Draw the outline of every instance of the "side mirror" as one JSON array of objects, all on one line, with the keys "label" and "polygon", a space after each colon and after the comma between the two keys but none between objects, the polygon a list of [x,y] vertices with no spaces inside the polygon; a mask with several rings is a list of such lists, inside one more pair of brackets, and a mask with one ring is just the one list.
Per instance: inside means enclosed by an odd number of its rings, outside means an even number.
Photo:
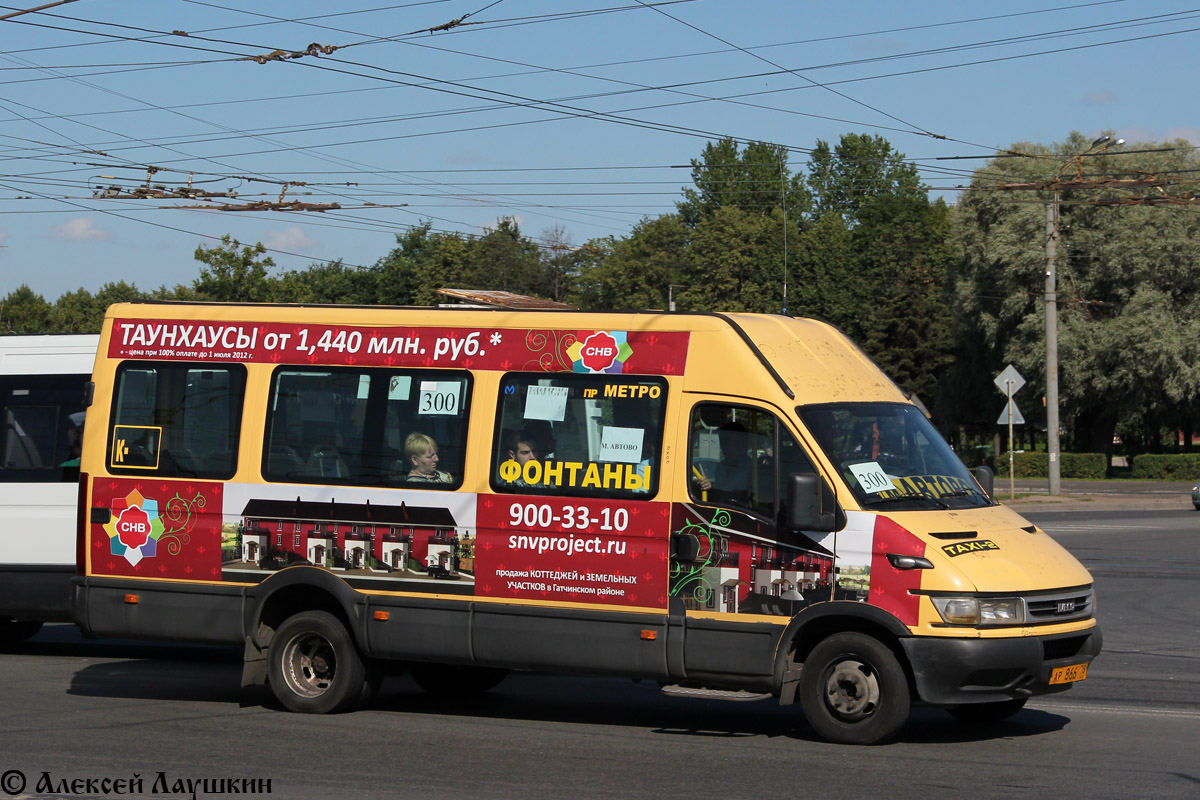
[{"label": "side mirror", "polygon": [[823,476],[811,473],[793,473],[788,476],[787,487],[787,527],[793,531],[803,531],[831,532],[842,529],[846,523],[845,514],[837,503],[833,489]]},{"label": "side mirror", "polygon": [[691,563],[697,559],[700,547],[698,538],[691,534],[675,534],[670,537],[670,555],[672,562]]},{"label": "side mirror", "polygon": [[985,465],[979,465],[974,470],[974,475],[976,480],[989,498],[994,497],[994,471],[989,467]]}]

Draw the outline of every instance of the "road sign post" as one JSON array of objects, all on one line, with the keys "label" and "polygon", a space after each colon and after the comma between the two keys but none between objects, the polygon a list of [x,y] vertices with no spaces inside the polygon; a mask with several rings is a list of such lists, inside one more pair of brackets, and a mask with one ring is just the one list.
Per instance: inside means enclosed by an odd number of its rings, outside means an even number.
[{"label": "road sign post", "polygon": [[1008,430],[1008,442],[1010,485],[1010,500],[1015,499],[1014,433],[1012,427],[1016,424],[1024,424],[1024,419],[1013,400],[1013,395],[1025,385],[1025,380],[1011,363],[995,378],[994,382],[1006,398],[1006,406],[996,424],[1007,424]]}]

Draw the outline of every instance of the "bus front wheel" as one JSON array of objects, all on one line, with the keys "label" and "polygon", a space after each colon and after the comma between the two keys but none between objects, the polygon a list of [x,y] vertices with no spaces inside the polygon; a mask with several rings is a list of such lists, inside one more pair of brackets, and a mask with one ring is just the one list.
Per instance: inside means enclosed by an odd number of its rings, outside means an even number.
[{"label": "bus front wheel", "polygon": [[289,617],[277,630],[270,645],[269,676],[273,693],[282,705],[290,711],[305,713],[332,713],[347,710],[358,704],[363,695],[367,672],[365,663],[346,627],[333,615],[323,611],[308,611]]},{"label": "bus front wheel", "polygon": [[911,701],[907,678],[895,654],[877,639],[861,633],[847,632],[833,635],[819,642],[804,661],[800,682],[800,701],[808,722],[819,735],[832,742],[864,745],[877,744],[892,738],[904,724],[909,714]]}]

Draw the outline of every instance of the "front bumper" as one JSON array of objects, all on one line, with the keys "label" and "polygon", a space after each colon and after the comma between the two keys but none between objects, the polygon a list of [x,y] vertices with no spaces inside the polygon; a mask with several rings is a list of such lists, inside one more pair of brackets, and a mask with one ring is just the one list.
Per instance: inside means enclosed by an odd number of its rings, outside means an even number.
[{"label": "front bumper", "polygon": [[937,705],[955,705],[967,703],[995,702],[1063,691],[1073,684],[1049,684],[1051,672],[1058,667],[1091,662],[1102,649],[1102,635],[1098,626],[1086,630],[1063,634],[995,639],[964,639],[917,637],[901,640],[913,672],[918,697],[925,702]]}]

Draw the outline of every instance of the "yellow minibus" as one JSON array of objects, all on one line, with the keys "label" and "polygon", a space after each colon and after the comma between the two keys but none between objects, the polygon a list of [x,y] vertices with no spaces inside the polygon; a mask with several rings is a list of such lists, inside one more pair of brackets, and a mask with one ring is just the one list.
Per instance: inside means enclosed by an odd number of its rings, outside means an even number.
[{"label": "yellow minibus", "polygon": [[234,644],[244,648],[243,685],[267,683],[287,710],[315,713],[349,710],[367,700],[385,672],[405,669],[430,693],[461,696],[490,689],[510,670],[559,671],[655,680],[673,695],[799,703],[813,730],[833,742],[870,744],[895,736],[916,702],[940,705],[966,720],[1001,719],[1018,711],[1030,696],[1064,690],[1083,678],[1101,646],[1090,574],[1052,538],[992,498],[906,396],[842,333],[821,321],[749,314],[215,304],[130,303],[109,308],[100,338],[81,477],[84,500],[73,602],[75,620],[88,634]]}]

